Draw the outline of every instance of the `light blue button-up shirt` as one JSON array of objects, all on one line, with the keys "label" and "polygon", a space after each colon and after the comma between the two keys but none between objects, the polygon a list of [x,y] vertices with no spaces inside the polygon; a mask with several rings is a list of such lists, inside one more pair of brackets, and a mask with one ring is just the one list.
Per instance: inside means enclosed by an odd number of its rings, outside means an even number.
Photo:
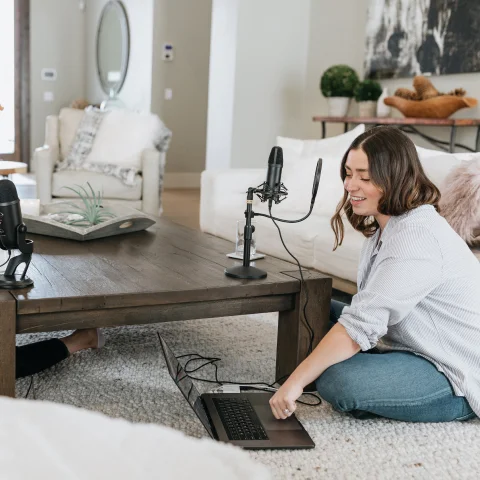
[{"label": "light blue button-up shirt", "polygon": [[365,241],[361,255],[357,280],[358,292],[353,298],[351,306],[345,307],[339,320],[349,335],[364,351],[376,346],[381,350],[403,350],[412,352],[429,360],[448,378],[456,395],[465,396],[474,412],[480,417],[480,263],[465,243],[432,205],[424,205],[399,216],[390,218],[379,240],[380,230]]}]

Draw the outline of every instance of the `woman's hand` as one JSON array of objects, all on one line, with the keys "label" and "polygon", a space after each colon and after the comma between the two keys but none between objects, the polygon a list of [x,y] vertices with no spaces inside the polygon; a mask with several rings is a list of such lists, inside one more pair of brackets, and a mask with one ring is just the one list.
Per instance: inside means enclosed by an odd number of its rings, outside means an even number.
[{"label": "woman's hand", "polygon": [[274,416],[278,419],[285,419],[292,415],[296,409],[296,400],[303,394],[303,388],[299,383],[291,382],[288,379],[284,384],[271,398],[269,402]]}]

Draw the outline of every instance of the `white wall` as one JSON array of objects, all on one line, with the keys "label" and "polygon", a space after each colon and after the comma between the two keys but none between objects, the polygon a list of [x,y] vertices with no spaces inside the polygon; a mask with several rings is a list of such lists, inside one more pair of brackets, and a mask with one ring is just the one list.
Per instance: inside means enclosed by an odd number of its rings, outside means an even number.
[{"label": "white wall", "polygon": [[[199,187],[200,172],[205,169],[205,160],[207,125],[208,90],[210,43],[210,32],[212,4],[211,0],[155,0],[154,14],[152,96],[152,111],[158,114],[173,133],[172,141],[167,156],[165,183],[166,188],[183,187]],[[162,56],[163,44],[167,42],[174,46],[174,59],[170,62],[163,61]],[[165,87],[171,89],[173,94],[171,100],[164,100]]]},{"label": "white wall", "polygon": [[[333,64],[345,63],[353,67],[362,79],[364,74],[365,39],[367,13],[370,0],[299,0],[295,2],[287,0],[256,2],[252,0],[213,0],[213,7],[207,157],[206,169],[237,167],[264,167],[270,148],[277,134],[302,138],[320,138],[320,125],[311,121],[313,116],[327,114],[327,102],[320,92],[319,84],[322,73]],[[431,77],[434,84],[441,92],[460,87],[465,88],[470,96],[480,99],[480,73]],[[474,127],[458,131],[457,140],[473,147],[476,133]],[[412,78],[381,81],[382,85],[387,86],[391,94],[400,86],[411,88]],[[441,128],[420,128],[428,134],[448,141],[449,130]],[[453,117],[479,117],[479,107],[460,110]],[[327,136],[343,133],[343,125],[328,124]],[[417,136],[410,136],[418,145],[435,148]],[[358,115],[358,106],[353,99],[350,108],[350,115]],[[400,112],[394,111],[394,116],[401,116]]]},{"label": "white wall", "polygon": [[[120,92],[119,97],[127,108],[142,111],[151,111],[152,87],[153,33],[154,0],[121,0],[127,12],[130,31],[130,53],[128,69],[126,79]],[[96,67],[96,36],[98,24],[102,10],[108,0],[90,0],[87,5],[86,18],[86,89],[87,98],[92,102],[99,103],[108,96],[102,90],[98,77]]]},{"label": "white wall", "polygon": [[[68,106],[73,100],[85,97],[85,14],[79,9],[77,0],[36,0],[30,2],[30,38],[31,60],[31,146],[32,150],[44,144],[45,124],[45,117],[51,114],[58,114],[61,107]],[[57,72],[57,81],[46,81],[41,79],[41,72],[42,68],[55,68]],[[54,102],[45,102],[42,95],[46,91],[54,92]]]},{"label": "white wall", "polygon": [[210,50],[210,72],[209,76],[206,163],[206,169],[218,169],[229,165],[232,152],[232,146],[235,94],[237,30],[239,5],[240,0],[213,0],[212,7],[211,37]]},{"label": "white wall", "polygon": [[305,118],[303,113],[308,47],[310,0],[301,0],[294,2],[290,0],[243,0],[239,2],[228,0],[214,0],[212,14],[212,36],[209,101],[207,163],[207,168],[250,167],[266,164],[270,150],[277,135],[298,136],[302,134]]},{"label": "white wall", "polygon": [[298,0],[294,2],[290,0],[241,0],[240,4],[237,36],[235,97],[231,163],[231,167],[252,167],[258,165],[266,165],[269,154],[277,135],[297,137],[302,134],[305,119],[304,110],[305,72],[306,74],[309,28],[310,0]]},{"label": "white wall", "polygon": [[[371,0],[337,0],[333,2],[326,0],[312,0],[311,21],[306,95],[307,115],[310,120],[313,115],[327,114],[327,102],[319,90],[319,80],[324,70],[335,63],[346,63],[353,67],[363,79],[367,12]],[[454,75],[432,76],[431,79],[437,90],[446,92],[459,87],[465,88],[470,96],[480,99],[480,73]],[[400,87],[412,88],[413,77],[389,80],[381,80],[380,83],[388,88],[390,96]],[[474,128],[459,129],[457,141],[474,147],[476,132]],[[444,140],[449,140],[449,129],[436,127],[432,128],[420,127],[421,131]],[[306,138],[320,138],[320,124],[311,122],[304,133]],[[451,117],[478,118],[480,112],[478,107],[474,109],[462,109]],[[343,125],[328,124],[327,129],[327,137],[343,132]],[[436,148],[416,135],[409,135],[416,144],[428,148]],[[355,101],[351,101],[350,114],[355,115],[359,112]],[[392,109],[392,116],[402,117],[398,110]],[[343,34],[338,33],[341,24]]]}]

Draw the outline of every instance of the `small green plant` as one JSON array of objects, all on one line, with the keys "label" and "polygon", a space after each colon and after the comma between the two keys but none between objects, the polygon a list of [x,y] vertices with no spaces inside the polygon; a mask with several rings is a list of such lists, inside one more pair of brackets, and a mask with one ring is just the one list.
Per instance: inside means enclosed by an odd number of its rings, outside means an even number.
[{"label": "small green plant", "polygon": [[320,87],[322,94],[326,97],[353,97],[354,95],[355,88],[359,82],[359,78],[356,72],[350,67],[346,65],[334,65],[326,70],[321,77]]},{"label": "small green plant", "polygon": [[373,80],[364,80],[358,84],[355,90],[355,99],[357,102],[370,101],[377,101],[382,93],[382,89],[381,85],[377,82]]},{"label": "small green plant", "polygon": [[62,187],[72,191],[80,197],[83,203],[83,206],[70,202],[61,202],[74,208],[76,210],[70,211],[64,211],[59,213],[80,215],[79,216],[83,218],[77,218],[74,220],[64,222],[69,225],[86,226],[91,226],[96,225],[111,218],[115,218],[115,214],[104,208],[102,204],[103,198],[102,194],[99,192],[95,193],[89,182],[86,183],[90,191],[89,193],[84,186],[76,185],[78,189],[70,187]]}]

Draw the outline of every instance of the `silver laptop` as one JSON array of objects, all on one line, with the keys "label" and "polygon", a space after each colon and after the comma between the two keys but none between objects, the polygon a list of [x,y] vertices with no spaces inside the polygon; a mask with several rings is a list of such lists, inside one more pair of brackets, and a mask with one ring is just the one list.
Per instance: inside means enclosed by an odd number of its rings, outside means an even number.
[{"label": "silver laptop", "polygon": [[159,335],[161,345],[169,373],[176,384],[211,437],[217,440],[236,445],[246,449],[308,449],[316,446],[302,425],[294,415],[285,420],[278,420],[273,416],[269,403],[272,393],[224,393],[200,394],[163,338]]}]

